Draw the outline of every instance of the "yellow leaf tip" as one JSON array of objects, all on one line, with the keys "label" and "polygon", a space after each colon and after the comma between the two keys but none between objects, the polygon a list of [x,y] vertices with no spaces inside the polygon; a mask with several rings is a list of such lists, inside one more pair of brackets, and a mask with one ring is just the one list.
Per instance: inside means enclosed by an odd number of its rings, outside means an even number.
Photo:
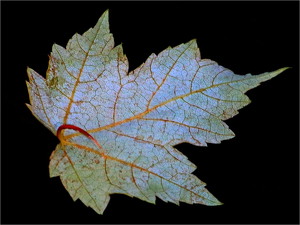
[{"label": "yellow leaf tip", "polygon": [[293,68],[291,67],[285,67],[281,68],[273,72],[270,73],[275,73],[277,75],[283,72],[288,69]]},{"label": "yellow leaf tip", "polygon": [[188,42],[191,43],[197,43],[197,39],[195,38],[190,41]]},{"label": "yellow leaf tip", "polygon": [[30,110],[32,111],[32,106],[30,104],[26,103],[25,104],[29,109]]},{"label": "yellow leaf tip", "polygon": [[293,67],[284,67],[282,68],[277,70],[277,71],[281,71],[282,72],[288,69],[291,69]]},{"label": "yellow leaf tip", "polygon": [[105,16],[109,14],[109,9],[107,9],[103,14],[102,16]]},{"label": "yellow leaf tip", "polygon": [[220,206],[225,204],[219,201],[218,201],[213,204],[208,206]]}]

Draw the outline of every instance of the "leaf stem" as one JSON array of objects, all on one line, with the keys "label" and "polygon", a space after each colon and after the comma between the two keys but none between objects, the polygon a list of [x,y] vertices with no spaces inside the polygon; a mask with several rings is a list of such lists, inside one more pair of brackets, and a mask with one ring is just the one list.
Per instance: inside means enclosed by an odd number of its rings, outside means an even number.
[{"label": "leaf stem", "polygon": [[92,140],[99,148],[99,149],[103,149],[101,147],[94,137],[90,135],[87,131],[83,130],[83,129],[73,125],[68,124],[64,124],[60,126],[57,131],[57,135],[58,139],[62,142],[66,142],[64,137],[62,133],[63,130],[66,129],[71,129],[79,132],[84,135],[88,138]]}]

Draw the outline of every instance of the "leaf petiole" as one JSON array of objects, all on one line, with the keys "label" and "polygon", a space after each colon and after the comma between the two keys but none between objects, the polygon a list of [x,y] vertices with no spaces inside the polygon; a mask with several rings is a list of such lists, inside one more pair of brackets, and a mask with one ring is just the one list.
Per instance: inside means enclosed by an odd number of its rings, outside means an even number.
[{"label": "leaf petiole", "polygon": [[99,148],[99,149],[103,149],[101,147],[94,137],[92,136],[87,132],[81,128],[78,127],[73,125],[68,124],[64,124],[60,126],[57,131],[57,135],[58,139],[62,142],[65,142],[64,135],[63,137],[62,130],[67,129],[71,129],[79,132],[84,135],[88,138],[92,140]]}]

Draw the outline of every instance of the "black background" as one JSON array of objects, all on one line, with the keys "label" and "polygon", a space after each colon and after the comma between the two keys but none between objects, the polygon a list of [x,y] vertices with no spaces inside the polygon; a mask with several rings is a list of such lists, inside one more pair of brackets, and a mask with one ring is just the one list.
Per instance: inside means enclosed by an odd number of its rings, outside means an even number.
[{"label": "black background", "polygon": [[[1,145],[1,223],[299,223],[299,147],[298,115],[299,97],[299,2],[293,2],[109,2],[1,2],[1,16],[2,62],[1,87]],[[99,215],[78,200],[74,203],[58,177],[49,179],[48,167],[50,154],[58,143],[58,139],[33,117],[25,105],[29,100],[25,80],[28,80],[26,70],[28,66],[44,76],[48,66],[48,56],[54,43],[65,47],[68,41],[76,32],[82,34],[96,23],[98,19],[106,9],[109,9],[110,28],[114,36],[116,45],[123,43],[124,52],[129,60],[130,71],[142,64],[152,52],[157,54],[169,46],[173,47],[196,38],[202,57],[211,59],[239,74],[259,74],[288,66],[292,68],[246,93],[253,102],[239,111],[238,115],[226,122],[235,133],[236,137],[218,144],[210,144],[206,147],[197,147],[185,143],[176,147],[198,166],[194,174],[207,184],[207,189],[225,205],[214,207],[198,205],[164,203],[158,198],[155,205],[123,195],[113,195],[103,215]]]}]

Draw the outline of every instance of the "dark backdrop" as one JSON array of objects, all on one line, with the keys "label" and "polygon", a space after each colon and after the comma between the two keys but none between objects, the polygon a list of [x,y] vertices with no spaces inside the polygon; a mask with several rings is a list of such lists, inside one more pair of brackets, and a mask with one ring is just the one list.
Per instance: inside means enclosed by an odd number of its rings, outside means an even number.
[{"label": "dark backdrop", "polygon": [[[299,182],[299,133],[298,129],[299,83],[299,2],[88,2],[1,2],[1,132],[1,211],[2,223],[299,223]],[[158,199],[155,205],[122,195],[112,195],[109,205],[102,216],[97,214],[78,200],[74,203],[58,177],[50,179],[48,169],[50,155],[59,141],[56,137],[33,117],[25,105],[29,100],[25,80],[27,80],[26,67],[28,66],[44,76],[48,66],[48,58],[53,42],[65,47],[68,41],[76,32],[81,34],[96,24],[98,19],[106,9],[109,9],[110,28],[114,36],[116,45],[123,43],[124,53],[128,56],[131,71],[143,63],[152,52],[157,54],[169,46],[173,47],[196,38],[203,58],[211,59],[239,74],[259,74],[288,66],[292,68],[247,93],[253,103],[240,110],[239,114],[226,122],[235,133],[236,137],[218,144],[210,144],[206,147],[197,147],[186,143],[176,146],[198,167],[194,174],[207,184],[207,189],[222,202],[224,206],[212,207],[196,205],[165,203]]]}]

